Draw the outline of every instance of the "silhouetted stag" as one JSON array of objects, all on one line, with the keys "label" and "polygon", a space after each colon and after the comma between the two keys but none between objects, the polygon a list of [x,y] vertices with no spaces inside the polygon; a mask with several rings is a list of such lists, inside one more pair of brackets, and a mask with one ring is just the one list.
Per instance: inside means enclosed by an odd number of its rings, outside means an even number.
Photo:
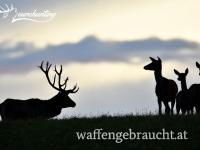
[{"label": "silhouetted stag", "polygon": [[[176,95],[178,91],[178,88],[176,84],[173,80],[170,80],[162,76],[162,62],[160,58],[158,56],[158,60],[154,59],[155,58],[150,57],[150,59],[152,62],[144,67],[145,70],[150,70],[154,71],[155,78],[156,82],[156,86],[155,90],[158,100],[159,110],[159,114],[162,114],[162,102],[164,103],[165,107],[165,112],[166,114],[170,114],[170,109],[171,111],[171,114],[173,114],[173,109],[175,102]],[[171,102],[171,110],[170,108],[168,102]]]},{"label": "silhouetted stag", "polygon": [[182,114],[185,114],[187,111],[187,115],[188,114],[192,113],[193,115],[193,106],[192,99],[190,99],[190,93],[187,87],[186,81],[186,77],[189,71],[188,68],[187,68],[184,73],[179,73],[175,68],[174,71],[175,73],[178,77],[178,79],[181,83],[181,91],[177,94],[176,99],[176,106],[177,114],[179,114],[181,109]]},{"label": "silhouetted stag", "polygon": [[[193,104],[195,108],[197,113],[199,114],[200,112],[200,84],[194,84],[189,88],[190,94],[190,99],[193,100]],[[196,64],[196,66],[199,70],[199,76],[200,74],[200,65],[197,61]]]},{"label": "silhouetted stag", "polygon": [[[48,119],[56,116],[60,114],[62,109],[63,108],[70,107],[74,107],[77,105],[71,99],[68,95],[71,93],[76,93],[79,89],[76,84],[72,89],[66,90],[67,85],[68,77],[65,79],[63,83],[61,83],[62,65],[60,66],[60,70],[57,70],[56,65],[55,68],[55,74],[52,82],[49,76],[49,71],[52,65],[47,62],[46,65],[46,69],[44,69],[43,65],[43,61],[39,67],[46,76],[48,82],[52,87],[58,91],[58,94],[48,100],[33,99],[23,100],[11,99],[7,99],[2,103],[0,105],[0,113],[2,120],[26,119]],[[58,87],[55,86],[56,79],[58,82]]]}]

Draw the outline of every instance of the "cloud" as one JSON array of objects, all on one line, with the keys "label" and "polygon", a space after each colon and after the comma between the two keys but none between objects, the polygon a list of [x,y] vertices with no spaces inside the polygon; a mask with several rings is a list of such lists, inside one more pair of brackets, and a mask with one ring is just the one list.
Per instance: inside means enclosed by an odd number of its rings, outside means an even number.
[{"label": "cloud", "polygon": [[78,0],[74,1],[70,0],[61,0],[58,2],[54,0],[33,1],[29,0],[1,0],[0,3],[2,7],[6,7],[3,5],[12,3],[22,12],[31,12],[35,9],[39,10],[49,10],[57,13],[56,17],[50,22],[42,24],[38,24],[28,21],[23,21],[12,24],[10,18],[3,19],[1,15],[0,27],[1,25],[1,33],[0,40],[5,40],[10,39],[14,42],[23,41],[30,41],[39,46],[44,46],[49,43],[52,44],[59,44],[65,41],[77,41],[86,36],[92,34],[98,35],[102,39],[117,39],[115,40],[139,39],[148,37],[152,35],[166,39],[179,37],[200,42],[199,35],[194,33],[199,33],[199,28],[200,20],[195,18],[199,18],[199,1],[182,1],[178,0],[168,1],[150,0],[152,1],[126,0],[108,0],[110,1],[102,0]]},{"label": "cloud", "polygon": [[159,56],[165,59],[179,58],[183,59],[185,57],[192,56],[197,58],[199,49],[199,43],[188,41],[182,39],[162,40],[158,38],[151,38],[139,40],[129,41],[104,41],[100,40],[93,36],[89,36],[76,43],[66,43],[58,45],[49,45],[44,48],[40,48],[34,47],[34,45],[30,43],[18,43],[14,46],[10,47],[5,47],[3,43],[0,46],[0,73],[21,72],[26,72],[36,68],[42,60],[47,60],[53,63],[65,64],[74,63],[84,63],[109,62],[124,62],[128,63],[135,62],[131,60],[141,60],[141,61],[149,56]]}]

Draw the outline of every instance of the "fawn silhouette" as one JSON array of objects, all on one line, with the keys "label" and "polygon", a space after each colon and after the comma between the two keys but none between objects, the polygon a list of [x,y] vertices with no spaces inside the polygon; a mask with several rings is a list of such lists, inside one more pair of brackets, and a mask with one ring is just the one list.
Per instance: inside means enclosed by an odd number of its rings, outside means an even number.
[{"label": "fawn silhouette", "polygon": [[[45,75],[49,84],[55,89],[58,91],[58,94],[48,100],[32,99],[25,100],[11,99],[7,99],[2,103],[0,105],[0,113],[2,120],[6,120],[27,119],[48,119],[56,116],[60,114],[62,109],[62,108],[71,107],[75,107],[76,103],[72,101],[70,97],[68,95],[71,93],[76,93],[79,89],[76,84],[72,89],[66,90],[66,89],[68,78],[68,77],[65,79],[63,83],[61,83],[62,65],[60,66],[60,70],[57,70],[57,69],[55,65],[55,74],[52,82],[49,76],[49,71],[52,65],[47,62],[46,65],[46,69],[44,69],[43,64],[43,60],[41,64],[39,67]],[[58,87],[55,86],[56,79],[58,82]]]},{"label": "fawn silhouette", "polygon": [[178,81],[182,82],[181,83],[181,91],[179,92],[178,93],[176,97],[176,106],[177,114],[179,114],[181,109],[182,114],[185,114],[187,111],[187,115],[188,114],[192,113],[193,115],[193,104],[191,99],[190,98],[190,93],[187,87],[186,78],[187,75],[189,71],[188,68],[187,68],[184,73],[181,73],[175,69],[174,70],[175,73],[178,77]]},{"label": "fawn silhouette", "polygon": [[[173,114],[173,109],[175,102],[176,95],[178,91],[178,88],[176,83],[175,82],[175,81],[168,79],[162,76],[162,62],[160,58],[158,56],[158,60],[154,59],[155,58],[150,57],[151,63],[145,66],[144,67],[145,70],[149,70],[154,71],[154,72],[156,83],[155,93],[156,93],[158,99],[159,113],[160,114],[162,114],[162,102],[164,103],[165,107],[165,113],[168,114]],[[168,103],[168,102],[171,102],[171,110]]]},{"label": "fawn silhouette", "polygon": [[[194,84],[189,88],[190,94],[190,99],[193,100],[193,104],[195,108],[197,113],[199,114],[200,112],[200,84]],[[200,74],[200,65],[197,61],[196,64],[196,66],[199,70],[199,76]]]}]

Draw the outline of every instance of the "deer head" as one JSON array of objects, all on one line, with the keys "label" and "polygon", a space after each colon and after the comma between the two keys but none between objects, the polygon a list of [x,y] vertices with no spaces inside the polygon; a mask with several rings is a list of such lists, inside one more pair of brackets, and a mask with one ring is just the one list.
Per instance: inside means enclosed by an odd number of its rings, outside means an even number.
[{"label": "deer head", "polygon": [[199,70],[199,76],[200,74],[200,65],[197,61],[196,64],[196,66]]},{"label": "deer head", "polygon": [[178,72],[175,68],[174,71],[177,76],[178,76],[178,80],[181,81],[187,80],[186,79],[186,77],[189,71],[188,68],[187,68],[184,73],[182,73]]},{"label": "deer head", "polygon": [[144,67],[145,70],[148,70],[157,71],[162,69],[162,62],[160,58],[158,57],[157,56],[158,60],[154,59],[155,58],[150,57],[150,60],[153,61],[149,64],[145,66]]},{"label": "deer head", "polygon": [[[48,82],[51,86],[52,87],[59,92],[54,98],[51,99],[55,100],[58,105],[63,108],[70,107],[75,107],[76,105],[77,104],[73,101],[71,99],[68,95],[71,93],[76,93],[79,89],[76,84],[72,89],[66,90],[67,84],[67,82],[69,79],[67,76],[63,83],[61,83],[62,81],[61,82],[62,69],[62,65],[60,65],[60,70],[57,69],[56,64],[55,66],[55,70],[54,68],[55,74],[53,79],[53,83],[51,80],[49,76],[49,71],[52,65],[53,64],[49,64],[49,62],[46,63],[46,67],[45,70],[43,64],[44,62],[42,61],[40,66],[39,67],[46,76]],[[58,87],[55,86],[56,79],[58,82]],[[58,79],[55,78],[59,77],[58,78]]]}]

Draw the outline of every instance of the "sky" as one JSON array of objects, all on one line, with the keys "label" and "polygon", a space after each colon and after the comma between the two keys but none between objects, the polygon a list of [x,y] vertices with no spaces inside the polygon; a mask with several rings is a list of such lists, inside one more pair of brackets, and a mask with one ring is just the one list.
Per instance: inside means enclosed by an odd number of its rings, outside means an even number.
[{"label": "sky", "polygon": [[0,0],[1,10],[5,9],[7,5],[16,7],[18,12],[24,13],[36,11],[40,12],[47,10],[56,13],[55,17],[47,22],[35,22],[28,20],[23,20],[12,23],[12,19],[15,13],[11,11],[6,18],[0,12],[0,92],[0,102],[2,102],[7,98],[25,99],[34,98],[49,99],[58,92],[51,88],[44,76],[37,66],[44,60],[58,65],[63,64],[64,74],[70,78],[69,83],[69,88],[77,83],[80,88],[79,92],[70,96],[78,105],[74,108],[68,108],[64,109],[59,117],[82,116],[90,116],[106,114],[114,115],[117,114],[135,114],[154,113],[158,109],[156,97],[154,92],[155,84],[153,72],[143,70],[143,66],[150,63],[149,56],[155,57],[159,56],[163,61],[163,75],[174,80],[180,85],[173,71],[174,68],[182,72],[188,67],[189,69],[189,74],[187,78],[189,88],[191,84],[200,82],[197,68],[195,68],[195,61],[199,61],[200,25],[200,8],[199,10],[200,2],[197,0],[170,0],[166,1],[162,0],[62,0],[58,1],[50,0],[36,1],[26,0]]}]

